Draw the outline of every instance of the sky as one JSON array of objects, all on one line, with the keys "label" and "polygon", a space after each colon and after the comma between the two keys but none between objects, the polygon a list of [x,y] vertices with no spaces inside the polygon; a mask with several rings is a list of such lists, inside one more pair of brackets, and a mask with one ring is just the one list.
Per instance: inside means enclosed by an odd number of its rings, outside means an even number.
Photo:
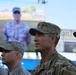
[{"label": "sky", "polygon": [[0,3],[0,9],[7,8],[12,9],[10,8],[17,7],[21,7],[19,8],[28,7],[32,5],[36,7],[37,9],[37,7],[41,9],[44,8],[45,8],[45,6],[41,4],[38,4],[36,1],[38,0],[1,0]]},{"label": "sky", "polygon": [[48,0],[46,4],[46,19],[45,20],[49,22],[51,22],[58,25],[59,26],[61,27],[59,28],[66,29],[76,30],[76,0]]},{"label": "sky", "polygon": [[[46,4],[45,5],[36,3],[37,0],[1,0],[0,3],[0,9],[7,8],[11,9],[11,8],[15,6],[25,7],[29,6],[28,7],[31,5],[35,6],[34,5],[36,6],[34,7],[37,7],[39,9],[45,9],[46,13],[45,17],[45,21],[51,22],[58,25],[58,27],[59,25],[61,29],[67,29],[76,30],[76,0],[46,0]],[[28,3],[25,1],[34,1],[32,3]]]}]

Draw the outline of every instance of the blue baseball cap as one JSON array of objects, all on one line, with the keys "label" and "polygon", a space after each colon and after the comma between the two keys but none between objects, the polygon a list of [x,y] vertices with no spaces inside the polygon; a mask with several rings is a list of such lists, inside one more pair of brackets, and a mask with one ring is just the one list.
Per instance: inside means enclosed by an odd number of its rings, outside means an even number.
[{"label": "blue baseball cap", "polygon": [[21,9],[18,7],[14,7],[12,11],[14,12],[12,13],[17,12],[21,12]]}]

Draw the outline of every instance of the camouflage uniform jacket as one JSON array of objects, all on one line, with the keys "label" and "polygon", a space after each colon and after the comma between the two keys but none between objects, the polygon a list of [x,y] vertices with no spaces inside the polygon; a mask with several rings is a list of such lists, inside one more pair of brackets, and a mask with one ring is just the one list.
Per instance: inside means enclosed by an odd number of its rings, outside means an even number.
[{"label": "camouflage uniform jacket", "polygon": [[9,21],[11,22],[7,22],[4,26],[2,32],[2,36],[3,42],[12,41],[16,41],[20,42],[24,45],[25,49],[25,51],[27,51],[29,46],[31,42],[31,36],[29,32],[29,28],[30,29],[28,25],[27,25],[23,22],[21,21],[19,25],[15,25],[14,22],[15,21]]},{"label": "camouflage uniform jacket", "polygon": [[48,60],[49,61],[43,62],[42,59],[40,63],[32,72],[33,75],[76,75],[76,67],[71,61],[67,59],[63,56],[61,55],[55,50],[50,56]]},{"label": "camouflage uniform jacket", "polygon": [[[8,74],[11,75],[31,75],[31,73],[24,69],[20,63],[13,71]],[[6,75],[8,75],[7,73]]]}]

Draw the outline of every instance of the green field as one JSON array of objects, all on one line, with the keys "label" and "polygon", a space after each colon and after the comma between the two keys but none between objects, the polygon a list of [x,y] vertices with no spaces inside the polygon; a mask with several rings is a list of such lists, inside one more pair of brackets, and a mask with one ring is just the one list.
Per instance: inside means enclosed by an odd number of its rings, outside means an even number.
[{"label": "green field", "polygon": [[[36,27],[38,23],[37,21],[28,21],[22,20],[31,28],[32,27]],[[32,36],[31,40],[32,38],[31,43],[28,49],[29,52],[34,51],[35,51],[34,45],[33,36]],[[4,26],[5,23],[9,21],[12,21],[10,20],[0,20],[0,26]],[[3,45],[2,36],[2,30],[0,30],[0,46]]]}]

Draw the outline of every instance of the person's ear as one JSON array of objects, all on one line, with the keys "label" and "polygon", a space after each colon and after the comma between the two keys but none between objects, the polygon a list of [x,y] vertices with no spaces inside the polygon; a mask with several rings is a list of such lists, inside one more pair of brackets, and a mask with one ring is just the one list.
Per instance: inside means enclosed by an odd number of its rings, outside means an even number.
[{"label": "person's ear", "polygon": [[18,58],[20,54],[19,52],[16,52],[16,58]]},{"label": "person's ear", "polygon": [[56,41],[56,36],[52,35],[50,40],[51,40],[52,43]]}]

